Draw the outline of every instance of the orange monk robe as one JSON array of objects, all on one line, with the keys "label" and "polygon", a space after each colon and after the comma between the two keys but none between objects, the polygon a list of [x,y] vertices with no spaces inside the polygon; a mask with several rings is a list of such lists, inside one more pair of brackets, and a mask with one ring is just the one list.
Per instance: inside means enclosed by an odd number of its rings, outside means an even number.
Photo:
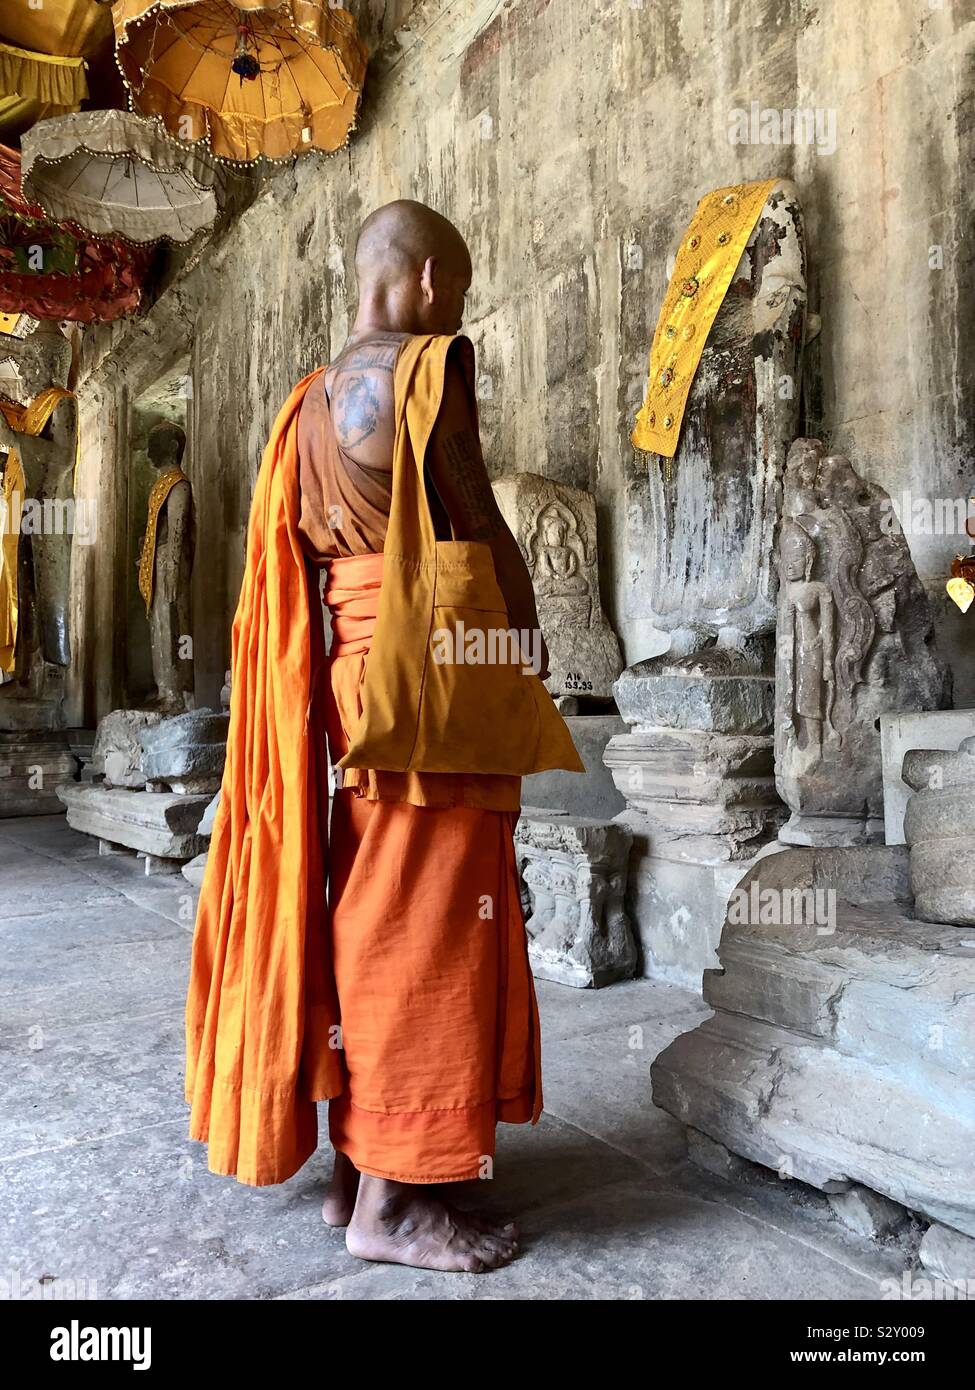
[{"label": "orange monk robe", "polygon": [[[518,779],[464,774],[370,773],[366,779],[354,776],[333,796],[329,868],[332,959],[342,1021],[346,1087],[329,1105],[329,1133],[334,1148],[347,1154],[359,1171],[410,1183],[437,1183],[489,1176],[497,1122],[535,1122],[542,1107],[539,1019],[527,951],[513,836],[518,810],[491,809],[491,802],[517,806]],[[361,685],[375,624],[384,558],[382,554],[362,554],[330,562],[326,598],[332,617],[328,735],[333,763],[343,756],[362,711]]]},{"label": "orange monk robe", "polygon": [[329,866],[331,921],[325,914],[325,717],[334,755],[343,754],[361,708],[360,691],[384,556],[365,555],[330,566],[331,607],[340,624],[352,614],[354,628],[332,645],[328,683],[321,681],[323,642],[316,595],[300,549],[296,418],[302,398],[319,373],[297,386],[275,424],[254,498],[243,589],[234,626],[232,703],[227,762],[197,921],[187,1012],[187,1088],[193,1137],[209,1141],[209,1167],[255,1185],[282,1181],[299,1169],[317,1143],[314,1100],[329,1097],[331,1141],[363,1171],[420,1183],[481,1176],[492,1153],[496,1121],[535,1121],[541,1109],[538,1019],[520,907],[512,833],[516,813],[456,803],[447,808],[371,799],[376,784],[335,792]]},{"label": "orange monk robe", "polygon": [[324,658],[324,634],[300,546],[296,418],[309,378],[295,388],[275,422],[257,484],[249,522],[246,565],[232,638],[233,690],[225,770],[198,911],[186,1013],[186,1095],[191,1104],[190,1135],[209,1144],[209,1168],[255,1186],[285,1181],[306,1161],[317,1145],[316,1102],[343,1090],[338,1009],[326,931],[325,881],[327,773],[321,700],[311,698]]}]

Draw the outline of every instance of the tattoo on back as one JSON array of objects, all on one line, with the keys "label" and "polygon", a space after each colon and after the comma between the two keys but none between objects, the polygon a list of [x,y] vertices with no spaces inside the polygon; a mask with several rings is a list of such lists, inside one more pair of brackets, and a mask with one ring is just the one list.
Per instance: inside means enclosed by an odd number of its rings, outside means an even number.
[{"label": "tattoo on back", "polygon": [[338,359],[333,368],[333,374],[336,378],[345,373],[378,370],[392,375],[394,371],[401,340],[388,343],[372,343],[347,349]]},{"label": "tattoo on back", "polygon": [[374,433],[379,422],[380,404],[377,388],[368,376],[357,375],[350,378],[343,386],[336,404],[336,417],[339,430],[345,447],[355,447]]},{"label": "tattoo on back", "polygon": [[468,428],[447,437],[443,447],[449,464],[452,480],[459,494],[469,525],[472,539],[485,540],[491,537],[497,529],[497,516],[493,493],[481,457],[477,437],[472,429]]}]

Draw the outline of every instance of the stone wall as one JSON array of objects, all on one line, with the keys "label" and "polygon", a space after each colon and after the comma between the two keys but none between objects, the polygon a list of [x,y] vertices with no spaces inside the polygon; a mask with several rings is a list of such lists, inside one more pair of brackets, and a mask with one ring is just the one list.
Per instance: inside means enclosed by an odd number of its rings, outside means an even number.
[{"label": "stone wall", "polygon": [[[853,454],[863,474],[898,496],[965,498],[972,483],[973,320],[971,58],[975,22],[964,0],[910,0],[856,7],[833,0],[430,0],[415,6],[371,3],[355,7],[376,50],[359,131],[348,153],[283,169],[188,275],[173,280],[144,319],[88,335],[84,361],[82,486],[98,488],[102,529],[97,546],[76,558],[75,619],[80,626],[69,716],[89,723],[118,701],[118,646],[132,574],[117,571],[118,498],[128,467],[128,407],[189,352],[194,405],[187,461],[196,499],[195,638],[198,700],[217,705],[241,568],[248,503],[268,428],[291,384],[342,344],[353,306],[352,252],[357,224],[372,207],[398,195],[423,199],[453,218],[468,235],[475,267],[467,327],[478,348],[483,435],[493,475],[528,470],[595,492],[604,601],[630,664],[666,645],[650,625],[642,577],[649,512],[644,470],[628,443],[671,249],[705,190],[782,173],[800,185],[809,236],[810,307],[822,316],[822,333],[807,353],[803,431]],[[940,619],[942,649],[955,668],[957,703],[975,703],[975,647],[942,589],[958,536],[916,534],[909,542]],[[729,121],[756,101],[760,110],[807,107],[819,112],[827,146],[730,143]]]}]

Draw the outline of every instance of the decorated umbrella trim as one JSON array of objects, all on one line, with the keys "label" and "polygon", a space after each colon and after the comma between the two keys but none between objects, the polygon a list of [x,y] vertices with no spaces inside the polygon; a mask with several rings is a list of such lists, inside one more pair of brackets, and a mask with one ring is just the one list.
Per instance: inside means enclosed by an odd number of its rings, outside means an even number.
[{"label": "decorated umbrella trim", "polygon": [[36,100],[44,104],[69,108],[78,106],[89,95],[84,59],[39,54],[0,42],[0,92]]},{"label": "decorated umbrella trim", "polygon": [[[228,0],[229,5],[245,14],[257,11],[272,13],[284,8],[292,17],[297,7],[310,18],[316,16],[317,22],[295,23],[295,27],[314,36],[321,51],[331,53],[354,96],[355,108],[343,141],[330,151],[314,146],[317,154],[332,157],[347,148],[356,129],[368,56],[352,15],[341,9],[325,8],[325,0]],[[115,0],[114,20],[116,32],[115,63],[127,91],[131,111],[142,109],[139,102],[144,86],[137,89],[129,79],[118,54],[129,38],[129,25],[136,27],[163,12],[190,8],[198,0],[158,0],[143,8],[145,0]],[[206,132],[197,140],[183,142],[189,145],[205,145],[213,159],[225,164],[251,166],[266,163],[283,165],[292,163],[296,156],[295,152],[279,157],[261,154],[249,159],[238,159],[218,154],[213,147],[211,137],[211,110],[199,103],[179,103],[196,105],[201,111]],[[354,53],[356,71],[352,73],[345,57],[350,50]],[[164,119],[158,110],[150,114],[158,119]],[[324,37],[325,31],[337,37]]]},{"label": "decorated umbrella trim", "polygon": [[[24,198],[34,200],[45,217],[52,218],[35,183],[34,169],[37,164],[50,166],[81,152],[108,163],[112,156],[133,158],[155,172],[182,175],[204,195],[200,207],[200,220],[189,236],[181,240],[155,233],[140,240],[118,231],[101,233],[87,228],[84,221],[88,200],[74,199],[69,190],[60,189],[58,196],[68,210],[67,216],[56,216],[57,223],[73,225],[84,238],[110,243],[121,241],[134,248],[160,242],[184,248],[195,236],[212,227],[218,211],[214,188],[218,175],[210,155],[204,156],[197,147],[198,143],[178,142],[171,137],[161,120],[131,113],[99,112],[82,113],[36,124],[22,139],[22,190]],[[70,135],[70,130],[90,127],[106,129],[106,142],[96,147]],[[129,117],[126,140],[112,150],[108,138],[118,116]],[[154,158],[130,147],[139,143],[146,152],[172,149],[172,160]],[[35,147],[40,140],[46,145],[42,155]],[[155,141],[149,132],[155,129]],[[44,129],[56,125],[58,130]]]},{"label": "decorated umbrella trim", "polygon": [[[114,239],[89,237],[83,230],[68,223],[53,223],[39,206],[25,200],[20,184],[20,160],[17,152],[0,145],[0,199],[15,217],[41,222],[52,234],[61,231],[78,240],[78,268],[72,273],[22,273],[0,270],[0,312],[26,312],[34,317],[64,319],[80,322],[111,321],[137,308],[141,299],[143,279],[150,263],[151,253],[148,249],[129,246]],[[105,259],[114,250],[117,254],[109,259]]]}]

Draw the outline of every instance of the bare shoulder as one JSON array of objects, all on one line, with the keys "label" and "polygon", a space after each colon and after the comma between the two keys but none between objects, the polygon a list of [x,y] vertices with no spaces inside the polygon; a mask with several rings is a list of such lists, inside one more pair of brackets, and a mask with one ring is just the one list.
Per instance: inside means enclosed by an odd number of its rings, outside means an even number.
[{"label": "bare shoulder", "polygon": [[391,465],[394,430],[394,374],[400,347],[409,335],[396,333],[379,333],[346,346],[325,374],[325,385],[329,398],[335,436],[340,447],[357,461],[370,466]]}]

